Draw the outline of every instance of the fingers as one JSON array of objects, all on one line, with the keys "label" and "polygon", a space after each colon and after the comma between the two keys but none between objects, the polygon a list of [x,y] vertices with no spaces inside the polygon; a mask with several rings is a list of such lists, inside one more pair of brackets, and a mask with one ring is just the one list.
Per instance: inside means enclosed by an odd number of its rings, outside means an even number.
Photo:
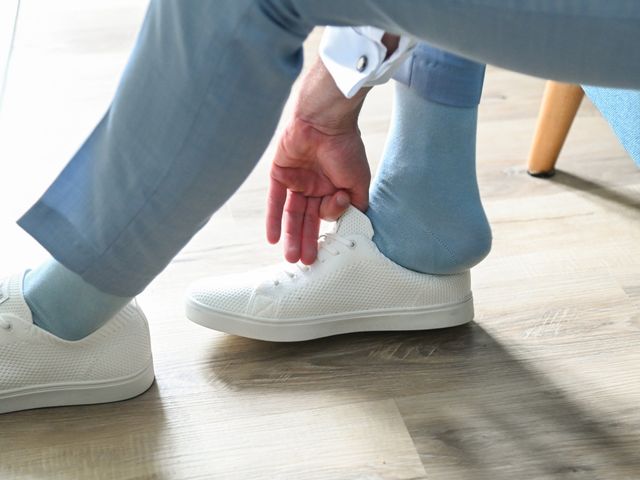
[{"label": "fingers", "polygon": [[346,210],[350,204],[350,198],[348,193],[344,191],[339,191],[330,196],[325,196],[322,200],[319,210],[319,217],[325,220],[332,221],[337,220]]},{"label": "fingers", "polygon": [[300,260],[303,263],[309,265],[315,261],[317,256],[317,244],[321,220],[319,215],[321,199],[316,197],[308,197],[296,192],[289,192],[287,198],[285,206],[284,235],[284,251],[285,259],[289,262],[294,263]]},{"label": "fingers", "polygon": [[287,195],[287,190],[285,186],[272,177],[271,176],[267,201],[267,207],[266,226],[267,240],[272,244],[276,244],[280,239],[283,210]]},{"label": "fingers", "polygon": [[307,199],[303,194],[289,191],[284,208],[285,212],[284,231],[284,250],[285,258],[289,263],[294,263],[301,259],[301,243],[305,213],[306,213]]},{"label": "fingers", "polygon": [[350,204],[349,195],[343,191],[337,192],[333,195],[321,198],[317,197],[308,197],[301,193],[288,190],[276,180],[272,179],[270,185],[268,199],[267,228],[267,237],[270,243],[277,243],[280,239],[284,213],[284,255],[286,260],[292,264],[299,260],[308,265],[312,264],[317,258],[317,241],[319,233],[321,218],[327,220],[335,220],[343,214]]},{"label": "fingers", "polygon": [[304,264],[309,265],[315,261],[317,256],[318,240],[320,225],[320,216],[319,214],[321,199],[316,197],[308,197],[302,230],[301,243],[301,250],[300,259]]}]

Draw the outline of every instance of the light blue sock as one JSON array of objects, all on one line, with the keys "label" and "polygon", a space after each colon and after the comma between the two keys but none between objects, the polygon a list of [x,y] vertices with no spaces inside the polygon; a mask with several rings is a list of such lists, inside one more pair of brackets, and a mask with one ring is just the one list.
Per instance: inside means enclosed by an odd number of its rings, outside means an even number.
[{"label": "light blue sock", "polygon": [[397,83],[392,123],[381,166],[371,191],[368,215],[374,227],[374,241],[384,255],[406,268],[420,272],[438,274],[449,274],[466,270],[480,262],[489,252],[491,244],[491,231],[480,200],[475,169],[475,150],[477,115],[477,107],[462,107],[445,105],[427,100],[405,85]]},{"label": "light blue sock", "polygon": [[120,297],[105,293],[83,280],[80,276],[66,268],[55,260],[51,259],[26,275],[24,282],[24,292],[26,301],[32,312],[35,324],[55,335],[66,340],[78,340],[94,332],[121,309],[130,302],[132,298]]}]

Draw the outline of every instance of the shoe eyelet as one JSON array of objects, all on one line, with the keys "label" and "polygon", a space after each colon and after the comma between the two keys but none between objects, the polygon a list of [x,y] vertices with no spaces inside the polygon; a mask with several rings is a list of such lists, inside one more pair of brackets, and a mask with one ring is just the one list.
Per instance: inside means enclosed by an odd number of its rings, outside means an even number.
[{"label": "shoe eyelet", "polygon": [[11,322],[7,322],[6,324],[2,326],[2,329],[6,331],[12,331],[13,329],[13,324]]},{"label": "shoe eyelet", "polygon": [[353,249],[354,248],[355,248],[357,244],[356,243],[356,242],[352,240],[350,246],[349,244],[349,248]]}]

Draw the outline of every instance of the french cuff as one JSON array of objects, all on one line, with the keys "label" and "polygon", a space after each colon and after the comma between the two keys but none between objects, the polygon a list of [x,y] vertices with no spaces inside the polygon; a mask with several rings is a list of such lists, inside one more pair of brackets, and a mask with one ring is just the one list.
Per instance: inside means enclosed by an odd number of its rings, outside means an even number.
[{"label": "french cuff", "polygon": [[401,65],[415,47],[417,42],[410,37],[401,36],[399,46],[390,57],[385,60],[387,50],[382,41],[385,31],[374,27],[364,26],[362,27],[327,27],[321,40],[319,55],[340,90],[347,98],[351,98],[362,88],[384,83],[390,79],[397,67]]}]

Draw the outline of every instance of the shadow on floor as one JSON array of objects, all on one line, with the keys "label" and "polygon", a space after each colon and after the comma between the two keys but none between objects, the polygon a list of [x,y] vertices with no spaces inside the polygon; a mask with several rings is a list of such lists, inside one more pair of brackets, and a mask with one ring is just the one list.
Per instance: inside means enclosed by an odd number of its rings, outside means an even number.
[{"label": "shadow on floor", "polygon": [[[539,479],[543,478],[618,479],[640,478],[640,439],[636,429],[609,420],[601,412],[581,406],[543,376],[520,361],[477,323],[466,326],[430,332],[354,334],[303,343],[278,344],[250,340],[232,336],[221,337],[212,345],[208,373],[217,381],[236,391],[265,395],[292,391],[344,397],[344,402],[394,398],[430,478],[447,479]],[[225,352],[234,352],[232,359]]]},{"label": "shadow on floor", "polygon": [[558,170],[554,176],[545,180],[559,184],[574,190],[581,191],[601,203],[605,203],[609,205],[614,204],[621,208],[621,213],[631,216],[634,220],[638,221],[638,211],[640,211],[640,195],[628,195],[619,191],[615,191],[606,185],[586,179],[574,174]]}]

